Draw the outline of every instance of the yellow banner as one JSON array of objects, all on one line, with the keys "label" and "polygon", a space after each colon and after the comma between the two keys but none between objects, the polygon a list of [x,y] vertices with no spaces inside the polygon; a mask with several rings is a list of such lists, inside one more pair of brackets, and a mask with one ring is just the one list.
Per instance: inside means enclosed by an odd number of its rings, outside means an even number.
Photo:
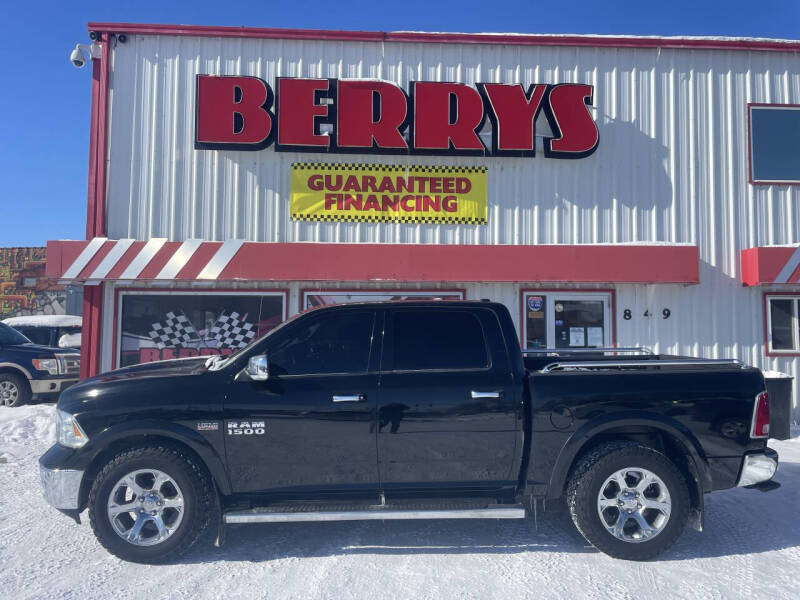
[{"label": "yellow banner", "polygon": [[487,224],[487,166],[466,167],[363,164],[308,163],[293,163],[291,171],[290,203],[292,220],[315,221],[432,223]]}]

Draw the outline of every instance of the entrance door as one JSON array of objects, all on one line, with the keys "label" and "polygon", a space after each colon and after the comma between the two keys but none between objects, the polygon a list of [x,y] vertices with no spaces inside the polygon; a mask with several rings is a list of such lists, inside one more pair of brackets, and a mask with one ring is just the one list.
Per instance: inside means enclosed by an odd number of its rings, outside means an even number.
[{"label": "entrance door", "polygon": [[437,489],[487,491],[511,485],[516,476],[513,466],[522,430],[520,384],[515,385],[499,324],[494,312],[484,309],[460,310],[452,305],[433,308],[397,308],[388,311],[380,382],[378,444],[382,487],[386,492],[406,490],[432,491]]},{"label": "entrance door", "polygon": [[611,294],[603,292],[593,293],[545,290],[539,291],[532,290],[523,293],[523,332],[524,346],[529,349],[546,348],[568,348],[609,347],[613,345]]},{"label": "entrance door", "polygon": [[377,345],[373,351],[376,310],[343,307],[316,315],[306,315],[269,337],[263,351],[269,362],[269,378],[265,381],[232,381],[225,409],[226,451],[234,492],[279,493],[302,497],[308,493],[343,492],[374,497],[379,486],[375,432],[377,397]]}]

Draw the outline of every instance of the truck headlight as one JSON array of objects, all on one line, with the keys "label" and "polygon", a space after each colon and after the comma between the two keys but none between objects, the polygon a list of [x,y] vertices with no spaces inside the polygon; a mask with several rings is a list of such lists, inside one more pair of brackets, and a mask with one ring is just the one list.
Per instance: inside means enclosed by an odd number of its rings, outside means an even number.
[{"label": "truck headlight", "polygon": [[56,416],[57,442],[61,445],[72,448],[80,448],[88,442],[88,437],[82,429],[73,415],[61,410],[56,410]]},{"label": "truck headlight", "polygon": [[56,358],[38,358],[32,360],[34,367],[38,370],[47,372],[51,375],[58,375],[59,371],[60,361]]}]

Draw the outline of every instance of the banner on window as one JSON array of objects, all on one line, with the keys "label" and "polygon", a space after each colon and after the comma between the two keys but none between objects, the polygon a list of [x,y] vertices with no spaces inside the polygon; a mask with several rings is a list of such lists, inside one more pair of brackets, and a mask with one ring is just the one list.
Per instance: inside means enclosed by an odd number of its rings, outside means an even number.
[{"label": "banner on window", "polygon": [[306,221],[377,222],[475,224],[487,224],[487,166],[457,167],[446,166],[312,163],[292,164],[290,198],[292,219]]},{"label": "banner on window", "polygon": [[244,347],[280,323],[284,317],[284,293],[196,294],[165,292],[161,293],[129,293],[121,295],[119,366],[194,356],[228,355]]}]

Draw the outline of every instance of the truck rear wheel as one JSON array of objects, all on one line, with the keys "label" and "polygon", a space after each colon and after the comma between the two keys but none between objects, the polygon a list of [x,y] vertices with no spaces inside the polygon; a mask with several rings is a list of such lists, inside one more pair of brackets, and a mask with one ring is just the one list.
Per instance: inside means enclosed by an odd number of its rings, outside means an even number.
[{"label": "truck rear wheel", "polygon": [[164,445],[154,445],[134,448],[120,453],[107,463],[96,477],[89,496],[89,517],[96,537],[107,550],[124,560],[143,563],[163,563],[176,559],[196,543],[211,522],[217,511],[213,485],[203,466],[182,449]]},{"label": "truck rear wheel", "polygon": [[689,506],[689,494],[684,477],[670,459],[653,449],[634,442],[619,441],[603,444],[593,449],[578,462],[568,483],[567,502],[575,526],[588,542],[603,552],[617,558],[632,560],[648,560],[661,553],[673,544],[682,533],[688,518]]},{"label": "truck rear wheel", "polygon": [[0,374],[0,406],[5,406],[10,407],[19,406],[29,401],[31,397],[31,392],[26,380],[20,375],[13,373],[5,372]]}]

